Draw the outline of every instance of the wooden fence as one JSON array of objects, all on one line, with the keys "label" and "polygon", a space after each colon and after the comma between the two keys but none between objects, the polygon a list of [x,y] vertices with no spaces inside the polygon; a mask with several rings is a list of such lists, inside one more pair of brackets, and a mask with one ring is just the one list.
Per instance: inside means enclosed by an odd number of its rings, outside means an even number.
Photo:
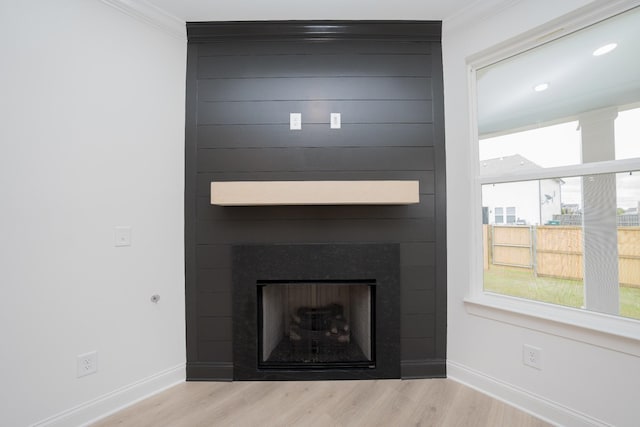
[{"label": "wooden fence", "polygon": [[582,227],[570,226],[541,226],[535,227],[536,239],[536,275],[577,280],[582,280],[583,276],[582,235]]},{"label": "wooden fence", "polygon": [[[483,232],[485,245],[484,250],[484,265],[486,270],[491,264],[533,269],[538,276],[545,276],[566,279],[583,280],[582,227],[572,226],[499,226],[485,225]],[[640,287],[640,227],[618,227],[619,282],[623,285]]]}]

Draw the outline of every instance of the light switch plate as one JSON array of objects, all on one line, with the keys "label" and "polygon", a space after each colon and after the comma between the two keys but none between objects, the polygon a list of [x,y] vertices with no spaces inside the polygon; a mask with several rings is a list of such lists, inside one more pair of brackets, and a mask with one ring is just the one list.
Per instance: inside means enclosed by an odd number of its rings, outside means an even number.
[{"label": "light switch plate", "polygon": [[290,130],[301,130],[302,121],[301,117],[301,113],[290,113]]},{"label": "light switch plate", "polygon": [[131,246],[131,226],[115,226],[115,247]]},{"label": "light switch plate", "polygon": [[341,114],[339,113],[331,113],[330,116],[330,128],[333,129],[340,129],[341,127]]}]

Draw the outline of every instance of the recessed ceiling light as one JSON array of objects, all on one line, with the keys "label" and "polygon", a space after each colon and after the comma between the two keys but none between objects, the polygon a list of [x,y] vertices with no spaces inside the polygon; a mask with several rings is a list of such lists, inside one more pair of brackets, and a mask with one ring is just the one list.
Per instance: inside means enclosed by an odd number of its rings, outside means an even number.
[{"label": "recessed ceiling light", "polygon": [[533,90],[537,92],[541,92],[547,90],[549,87],[549,83],[543,82],[545,83],[540,83],[535,85],[533,88]]},{"label": "recessed ceiling light", "polygon": [[612,51],[617,47],[617,43],[610,43],[600,47],[594,51],[593,52],[593,56],[600,56],[608,53]]}]

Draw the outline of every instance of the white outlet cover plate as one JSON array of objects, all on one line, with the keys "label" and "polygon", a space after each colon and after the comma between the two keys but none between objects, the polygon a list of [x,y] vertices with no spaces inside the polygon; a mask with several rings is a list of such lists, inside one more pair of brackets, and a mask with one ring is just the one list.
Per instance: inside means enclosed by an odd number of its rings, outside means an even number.
[{"label": "white outlet cover plate", "polygon": [[330,116],[330,128],[333,129],[340,129],[341,127],[341,113],[331,113]]},{"label": "white outlet cover plate", "polygon": [[131,246],[131,226],[115,226],[115,246],[118,247]]},{"label": "white outlet cover plate", "polygon": [[97,351],[81,354],[77,356],[77,376],[78,378],[98,372],[97,371]]},{"label": "white outlet cover plate", "polygon": [[540,370],[542,369],[542,364],[541,355],[542,351],[540,348],[525,344],[523,347],[523,363],[526,365],[534,368]]},{"label": "white outlet cover plate", "polygon": [[301,114],[302,113],[290,113],[290,130],[301,130],[302,121]]}]

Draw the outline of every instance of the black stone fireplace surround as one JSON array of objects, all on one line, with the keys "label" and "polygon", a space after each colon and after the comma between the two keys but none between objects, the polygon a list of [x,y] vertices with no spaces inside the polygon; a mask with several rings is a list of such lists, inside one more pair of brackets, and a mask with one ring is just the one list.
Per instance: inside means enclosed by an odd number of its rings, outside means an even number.
[{"label": "black stone fireplace surround", "polygon": [[[233,269],[233,360],[234,380],[288,380],[400,378],[400,249],[398,244],[304,244],[295,245],[278,244],[274,245],[238,245],[232,249]],[[371,283],[375,288],[375,364],[370,367],[362,367],[311,369],[275,369],[259,368],[258,329],[259,321],[258,286],[266,282],[312,283],[351,282]]]},{"label": "black stone fireplace surround", "polygon": [[[185,275],[187,380],[228,380],[264,375],[255,371],[258,351],[255,302],[256,282],[270,280],[326,283],[371,281],[375,298],[377,351],[365,353],[365,360],[374,356],[375,369],[367,368],[369,377],[424,378],[446,376],[446,199],[441,37],[440,21],[267,21],[187,23],[188,49],[187,56],[185,162]],[[211,204],[211,183],[225,181],[419,180],[420,203],[410,205],[264,206],[216,206]],[[384,270],[378,265],[378,251],[390,244],[400,257]],[[289,119],[291,112],[302,113],[302,129],[290,130]],[[341,129],[330,128],[331,112],[341,113]],[[238,303],[237,294],[252,293],[253,299]],[[326,375],[312,374],[308,366],[297,378]],[[352,377],[357,374],[337,371],[331,377]],[[348,304],[362,297],[356,289]],[[391,352],[378,347],[391,345],[389,339],[395,342]],[[236,332],[246,330],[247,334],[236,339]],[[255,255],[270,252],[283,256]],[[244,340],[246,352],[238,345]]]}]

